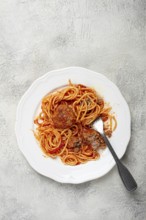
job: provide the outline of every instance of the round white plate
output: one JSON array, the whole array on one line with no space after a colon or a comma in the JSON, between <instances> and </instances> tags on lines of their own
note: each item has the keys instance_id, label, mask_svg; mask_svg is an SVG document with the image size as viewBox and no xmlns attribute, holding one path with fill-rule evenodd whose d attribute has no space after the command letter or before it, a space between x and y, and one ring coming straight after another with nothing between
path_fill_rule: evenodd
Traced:
<instances>
[{"instance_id":1,"label":"round white plate","mask_svg":"<svg viewBox=\"0 0 146 220\"><path fill-rule=\"evenodd\" d=\"M76 166L71 166L65 165L61 162L59 158L55 159L44 157L43 153L35 139L32 131L34 127L33 121L41 102L43 96L54 89L67 84L69 79L74 83L86 85L93 88L103 96L106 101L110 103L115 113L118 124L118 126L112 137L110 141L114 148L119 158L122 158L126 150L130 137L131 128L130 127L131 122L130 118L130 114L128 106L125 100L116 85L114 85L111 81L101 74L94 72L90 70L79 67L70 67L68 68L52 71L37 79L30 87L25 93L21 99L18 105L17 112L15 130L18 143L20 149L31 166L39 173L43 175L53 179L59 182L66 183L72 183L76 184L91 180L103 176L111 170L115 164L114 160L111 155L108 149L105 149L102 153L100 159L96 161L91 161L87 163Z\"/></svg>"}]
</instances>

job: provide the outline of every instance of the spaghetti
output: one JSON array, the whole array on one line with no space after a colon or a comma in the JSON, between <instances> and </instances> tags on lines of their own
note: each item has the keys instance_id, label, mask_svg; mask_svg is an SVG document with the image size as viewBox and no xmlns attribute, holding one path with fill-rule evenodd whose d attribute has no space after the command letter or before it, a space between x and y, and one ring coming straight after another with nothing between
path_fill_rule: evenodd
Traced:
<instances>
[{"instance_id":1,"label":"spaghetti","mask_svg":"<svg viewBox=\"0 0 146 220\"><path fill-rule=\"evenodd\" d=\"M42 99L41 110L40 114L35 118L34 123L36 127L34 134L40 145L44 153L48 156L53 158L60 157L63 163L70 165L77 165L92 160L97 160L100 156L98 149L104 149L106 146L102 137L97 131L93 130L91 126L94 121L99 117L101 117L104 123L104 129L106 134L110 137L115 129L116 129L117 123L114 115L111 114L111 107L105 103L103 99L98 95L94 89L85 86L80 84L73 84L69 80L69 85L61 89L51 93L47 95Z\"/></svg>"}]
</instances>

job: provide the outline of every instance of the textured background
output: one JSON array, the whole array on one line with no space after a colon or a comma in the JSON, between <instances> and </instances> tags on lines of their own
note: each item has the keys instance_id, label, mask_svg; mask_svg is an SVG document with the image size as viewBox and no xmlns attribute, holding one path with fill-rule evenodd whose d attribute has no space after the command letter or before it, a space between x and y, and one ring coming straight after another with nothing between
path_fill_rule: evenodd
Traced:
<instances>
[{"instance_id":1,"label":"textured background","mask_svg":"<svg viewBox=\"0 0 146 220\"><path fill-rule=\"evenodd\" d=\"M146 28L146 4L145 0L5 0L0 2L0 220L99 220L142 220L146 219L146 143L145 139L146 133ZM132 137L123 161L129 168L137 180L139 187L137 191L131 194L126 191L123 186L115 168L107 175L100 179L78 185L65 185L55 182L36 173L28 164L19 150L16 141L14 130L15 117L17 104L20 98L25 91L36 78L51 70L67 66L82 66L102 73L118 85L129 105L131 110L132 120Z\"/></svg>"}]
</instances>

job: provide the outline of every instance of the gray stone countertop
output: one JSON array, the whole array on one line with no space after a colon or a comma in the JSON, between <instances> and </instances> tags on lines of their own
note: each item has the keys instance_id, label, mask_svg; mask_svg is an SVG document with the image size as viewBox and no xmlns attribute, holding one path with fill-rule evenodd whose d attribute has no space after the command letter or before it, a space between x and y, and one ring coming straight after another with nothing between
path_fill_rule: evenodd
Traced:
<instances>
[{"instance_id":1,"label":"gray stone countertop","mask_svg":"<svg viewBox=\"0 0 146 220\"><path fill-rule=\"evenodd\" d=\"M0 220L112 220L146 220L146 4L145 0L52 0L5 0L0 2ZM131 111L132 123L132 133L131 140L123 160L135 177L139 186L137 191L133 193L128 193L123 186L115 167L104 177L80 185L61 184L37 174L29 165L19 150L17 144L14 129L16 111L17 105L22 95L36 78L53 69L63 68L68 66L81 66L102 73L115 83L120 89L128 103Z\"/></svg>"}]
</instances>

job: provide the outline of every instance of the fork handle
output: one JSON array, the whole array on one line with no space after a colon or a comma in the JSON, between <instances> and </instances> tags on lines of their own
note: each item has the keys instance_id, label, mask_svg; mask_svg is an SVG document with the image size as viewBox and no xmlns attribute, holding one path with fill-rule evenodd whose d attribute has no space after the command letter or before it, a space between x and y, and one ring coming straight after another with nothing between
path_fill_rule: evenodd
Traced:
<instances>
[{"instance_id":1,"label":"fork handle","mask_svg":"<svg viewBox=\"0 0 146 220\"><path fill-rule=\"evenodd\" d=\"M136 190L137 186L137 184L133 177L129 171L122 163L119 159L113 148L105 134L103 134L103 136L104 140L110 151L113 157L114 158L117 165L120 176L125 186L128 191L132 191Z\"/></svg>"}]
</instances>

